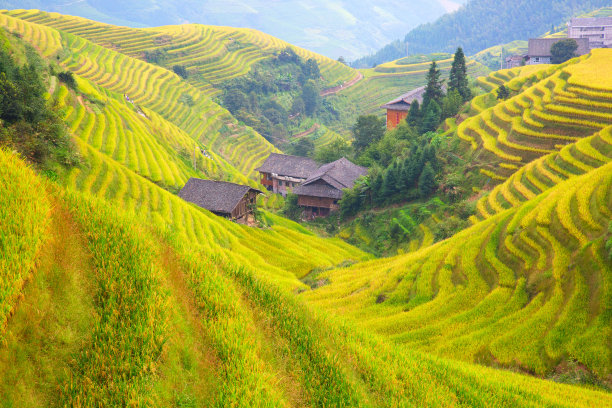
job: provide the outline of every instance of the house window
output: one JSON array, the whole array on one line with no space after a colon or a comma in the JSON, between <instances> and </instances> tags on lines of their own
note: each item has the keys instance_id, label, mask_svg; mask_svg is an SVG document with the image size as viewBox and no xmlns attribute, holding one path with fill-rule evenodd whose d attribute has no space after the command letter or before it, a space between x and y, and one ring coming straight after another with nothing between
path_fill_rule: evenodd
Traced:
<instances>
[{"instance_id":1,"label":"house window","mask_svg":"<svg viewBox=\"0 0 612 408\"><path fill-rule=\"evenodd\" d=\"M279 186L283 186L283 181L279 181Z\"/></svg>"}]
</instances>

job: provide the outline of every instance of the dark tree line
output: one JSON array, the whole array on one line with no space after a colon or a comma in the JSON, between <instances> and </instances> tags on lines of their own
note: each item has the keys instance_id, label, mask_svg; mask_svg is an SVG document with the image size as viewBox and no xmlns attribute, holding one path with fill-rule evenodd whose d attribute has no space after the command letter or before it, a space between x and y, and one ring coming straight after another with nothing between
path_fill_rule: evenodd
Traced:
<instances>
[{"instance_id":1,"label":"dark tree line","mask_svg":"<svg viewBox=\"0 0 612 408\"><path fill-rule=\"evenodd\" d=\"M52 163L57 162L64 165L73 165L76 161L76 157L64 125L58 114L51 109L45 97L46 87L42 77L45 67L41 59L33 48L26 47L27 64L20 66L9 53L7 49L0 48L0 145L5 145L20 152L30 161L40 165L47 165L52 167ZM75 87L75 82L71 73L62 73L57 76L70 87Z\"/></svg>"}]
</instances>

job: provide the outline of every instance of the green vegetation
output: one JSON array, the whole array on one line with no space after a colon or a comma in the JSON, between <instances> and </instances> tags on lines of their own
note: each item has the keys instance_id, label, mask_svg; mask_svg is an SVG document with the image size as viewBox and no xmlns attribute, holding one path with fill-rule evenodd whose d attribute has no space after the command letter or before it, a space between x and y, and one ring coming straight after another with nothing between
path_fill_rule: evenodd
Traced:
<instances>
[{"instance_id":1,"label":"green vegetation","mask_svg":"<svg viewBox=\"0 0 612 408\"><path fill-rule=\"evenodd\" d=\"M355 71L313 55L251 30L191 25L145 29L98 25L82 19L32 11L0 12L0 23L18 36L8 35L3 66L38 73L21 82L36 97L23 101L21 123L37 117L31 106L58 112L58 122L74 141L66 149L81 160L54 175L14 148L0 148L0 394L6 406L503 406L599 407L612 405L610 392L612 317L610 312L612 264L612 144L610 50L600 50L557 66L524 67L499 71L478 79L479 91L465 80L481 66L461 58L385 66L363 72L365 77L350 87L320 100L320 110L297 126L309 142L295 144L324 162L344 154L372 168L342 200L342 213L315 225L336 238L322 238L295 222L263 209L258 212L259 228L236 224L180 199L174 194L189 177L212 177L257 185L253 170L274 147L213 100L226 83L256 83L251 76L281 53L295 61L280 68L304 74L303 87L263 95L258 107L270 121L292 107L309 83L316 89L354 78ZM352 146L327 127L325 114L351 100L361 116L377 101L365 101L368 92L395 92L411 81L428 84L425 101L396 129L386 132L378 116L363 116L347 125L342 121L356 112L340 113L336 127L354 130ZM261 205L297 218L296 196L282 200L275 196L259 198ZM161 50L157 65L142 60L146 51ZM377 260L344 240L376 254L397 256ZM441 83L447 72L451 78L445 93ZM502 86L508 91L507 99L496 99ZM19 36L41 51L24 48ZM174 66L184 67L187 75L176 75ZM476 96L464 105L467 89ZM33 137L35 126L19 137ZM39 57L39 69L27 68ZM268 83L282 86L277 75Z\"/></svg>"},{"instance_id":2,"label":"green vegetation","mask_svg":"<svg viewBox=\"0 0 612 408\"><path fill-rule=\"evenodd\" d=\"M459 45L470 55L494 46L516 40L536 37L547 31L553 25L563 25L569 18L586 11L609 5L605 0L588 0L577 3L569 0L556 1L550 0L523 0L498 4L493 0L473 0L454 13L444 15L433 23L424 24L410 31L402 41L397 41L386 46L373 55L359 59L354 64L358 67L369 67L406 56L411 54L437 52L451 52Z\"/></svg>"}]
</instances>

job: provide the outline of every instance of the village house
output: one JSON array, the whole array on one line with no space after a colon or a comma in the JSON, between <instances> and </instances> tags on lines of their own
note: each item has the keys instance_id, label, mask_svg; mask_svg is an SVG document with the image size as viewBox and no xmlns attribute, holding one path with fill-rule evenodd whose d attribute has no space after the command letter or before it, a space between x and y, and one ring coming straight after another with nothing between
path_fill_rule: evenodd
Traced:
<instances>
[{"instance_id":1,"label":"village house","mask_svg":"<svg viewBox=\"0 0 612 408\"><path fill-rule=\"evenodd\" d=\"M526 65L550 64L552 58L551 49L554 44L560 41L564 40L564 38L537 38L535 39L529 39L528 48L528 53L526 59ZM579 38L575 39L578 45L578 48L575 53L579 56L590 53L589 42L588 38Z\"/></svg>"},{"instance_id":2,"label":"village house","mask_svg":"<svg viewBox=\"0 0 612 408\"><path fill-rule=\"evenodd\" d=\"M588 39L590 49L597 48L607 48L612 47L612 17L601 17L597 18L572 18L568 24L568 38L581 39Z\"/></svg>"},{"instance_id":3,"label":"village house","mask_svg":"<svg viewBox=\"0 0 612 408\"><path fill-rule=\"evenodd\" d=\"M286 196L287 191L293 189L306 180L312 173L316 171L319 167L315 161L306 157L295 156L273 153L271 153L264 163L255 171L261 172L261 184L265 186L268 190Z\"/></svg>"},{"instance_id":4,"label":"village house","mask_svg":"<svg viewBox=\"0 0 612 408\"><path fill-rule=\"evenodd\" d=\"M355 182L358 178L367 174L368 169L354 164L345 158L342 158L334 162L322 166L312 174L302 184L295 188L293 192L298 196L298 205L304 208L304 213L306 218L323 217L327 216L332 212L339 208L338 202L343 197L343 189L352 188Z\"/></svg>"},{"instance_id":5,"label":"village house","mask_svg":"<svg viewBox=\"0 0 612 408\"><path fill-rule=\"evenodd\" d=\"M507 69L516 68L525 65L525 57L521 55L512 55L505 58L505 69Z\"/></svg>"},{"instance_id":6,"label":"village house","mask_svg":"<svg viewBox=\"0 0 612 408\"><path fill-rule=\"evenodd\" d=\"M190 178L178 195L184 200L195 204L210 211L215 214L240 223L249 223L255 207L257 195L263 192L245 185L241 185L227 182Z\"/></svg>"},{"instance_id":7,"label":"village house","mask_svg":"<svg viewBox=\"0 0 612 408\"><path fill-rule=\"evenodd\" d=\"M387 110L386 119L387 129L391 130L395 128L407 117L411 105L414 101L418 101L420 105L423 101L423 98L425 94L425 87L423 86L415 89L381 106L381 108Z\"/></svg>"}]
</instances>

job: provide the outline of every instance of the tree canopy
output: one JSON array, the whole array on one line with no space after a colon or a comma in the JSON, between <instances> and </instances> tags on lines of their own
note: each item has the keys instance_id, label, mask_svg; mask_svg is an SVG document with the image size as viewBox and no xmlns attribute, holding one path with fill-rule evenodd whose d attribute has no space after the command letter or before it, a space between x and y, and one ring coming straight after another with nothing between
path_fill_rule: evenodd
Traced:
<instances>
[{"instance_id":1,"label":"tree canopy","mask_svg":"<svg viewBox=\"0 0 612 408\"><path fill-rule=\"evenodd\" d=\"M560 64L569 60L577 56L575 51L578 49L578 45L575 39L568 38L560 41L552 45L551 50L551 62L554 64Z\"/></svg>"}]
</instances>

